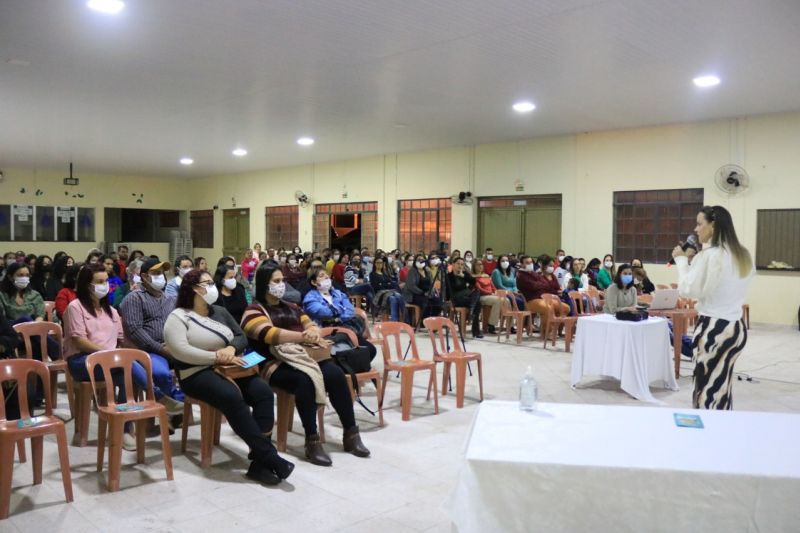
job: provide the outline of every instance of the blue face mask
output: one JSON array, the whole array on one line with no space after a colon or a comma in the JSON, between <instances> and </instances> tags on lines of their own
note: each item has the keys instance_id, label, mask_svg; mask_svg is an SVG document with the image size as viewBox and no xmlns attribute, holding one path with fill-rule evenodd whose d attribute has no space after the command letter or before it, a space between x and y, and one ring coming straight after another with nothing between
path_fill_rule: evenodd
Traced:
<instances>
[{"instance_id":1,"label":"blue face mask","mask_svg":"<svg viewBox=\"0 0 800 533\"><path fill-rule=\"evenodd\" d=\"M633 275L631 274L625 274L621 276L621 280L624 286L625 285L626 286L631 284L633 280Z\"/></svg>"}]
</instances>

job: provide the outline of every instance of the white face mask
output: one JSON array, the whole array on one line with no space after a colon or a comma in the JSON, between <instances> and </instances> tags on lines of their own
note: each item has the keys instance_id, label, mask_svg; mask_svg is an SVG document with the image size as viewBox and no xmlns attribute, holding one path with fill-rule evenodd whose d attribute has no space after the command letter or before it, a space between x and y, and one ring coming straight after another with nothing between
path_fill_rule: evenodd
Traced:
<instances>
[{"instance_id":1,"label":"white face mask","mask_svg":"<svg viewBox=\"0 0 800 533\"><path fill-rule=\"evenodd\" d=\"M560 262L564 261L564 260L566 256L562 255L558 256L558 261Z\"/></svg>"},{"instance_id":2,"label":"white face mask","mask_svg":"<svg viewBox=\"0 0 800 533\"><path fill-rule=\"evenodd\" d=\"M14 284L18 289L22 290L26 289L29 285L30 281L30 277L16 277L18 278L14 278Z\"/></svg>"},{"instance_id":3,"label":"white face mask","mask_svg":"<svg viewBox=\"0 0 800 533\"><path fill-rule=\"evenodd\" d=\"M190 267L188 268L179 268L178 272L178 276L183 277L191 271L193 269Z\"/></svg>"},{"instance_id":4,"label":"white face mask","mask_svg":"<svg viewBox=\"0 0 800 533\"><path fill-rule=\"evenodd\" d=\"M297 260L296 259L292 259L288 260L289 267L296 267L297 265Z\"/></svg>"},{"instance_id":5,"label":"white face mask","mask_svg":"<svg viewBox=\"0 0 800 533\"><path fill-rule=\"evenodd\" d=\"M426 263L419 261L417 262L416 263L416 267L420 269L424 268Z\"/></svg>"},{"instance_id":6,"label":"white face mask","mask_svg":"<svg viewBox=\"0 0 800 533\"><path fill-rule=\"evenodd\" d=\"M434 266L438 266L441 262L439 258L435 258L431 260L431 265Z\"/></svg>"},{"instance_id":7,"label":"white face mask","mask_svg":"<svg viewBox=\"0 0 800 533\"><path fill-rule=\"evenodd\" d=\"M607 261L604 263L606 268L612 268L614 265L613 261Z\"/></svg>"},{"instance_id":8,"label":"white face mask","mask_svg":"<svg viewBox=\"0 0 800 533\"><path fill-rule=\"evenodd\" d=\"M286 262L286 257L282 256L279 259L279 263L281 264L285 264Z\"/></svg>"},{"instance_id":9,"label":"white face mask","mask_svg":"<svg viewBox=\"0 0 800 533\"><path fill-rule=\"evenodd\" d=\"M230 290L234 290L236 288L237 282L235 278L228 278L223 281L224 286Z\"/></svg>"},{"instance_id":10,"label":"white face mask","mask_svg":"<svg viewBox=\"0 0 800 533\"><path fill-rule=\"evenodd\" d=\"M219 294L217 287L213 285L205 288L207 292L202 295L203 300L209 305L213 304L218 300Z\"/></svg>"},{"instance_id":11,"label":"white face mask","mask_svg":"<svg viewBox=\"0 0 800 533\"><path fill-rule=\"evenodd\" d=\"M547 267L546 268L546 273L551 274L554 272L554 268L553 266L549 266Z\"/></svg>"},{"instance_id":12,"label":"white face mask","mask_svg":"<svg viewBox=\"0 0 800 533\"><path fill-rule=\"evenodd\" d=\"M140 275L136 274L133 275L133 280L134 284L139 284L141 283L141 279Z\"/></svg>"},{"instance_id":13,"label":"white face mask","mask_svg":"<svg viewBox=\"0 0 800 533\"><path fill-rule=\"evenodd\" d=\"M502 261L500 264L501 268L503 269L507 269L509 265L509 262L507 261Z\"/></svg>"},{"instance_id":14,"label":"white face mask","mask_svg":"<svg viewBox=\"0 0 800 533\"><path fill-rule=\"evenodd\" d=\"M151 284L155 289L159 290L163 290L166 285L166 280L164 274L156 275L151 276Z\"/></svg>"},{"instance_id":15,"label":"white face mask","mask_svg":"<svg viewBox=\"0 0 800 533\"><path fill-rule=\"evenodd\" d=\"M466 255L468 256L465 256L465 261L468 262L472 262L473 258L474 257L470 255Z\"/></svg>"},{"instance_id":16,"label":"white face mask","mask_svg":"<svg viewBox=\"0 0 800 533\"><path fill-rule=\"evenodd\" d=\"M99 285L95 284L93 287L95 296L99 299L101 299L108 295L110 288L109 283L107 282Z\"/></svg>"},{"instance_id":17,"label":"white face mask","mask_svg":"<svg viewBox=\"0 0 800 533\"><path fill-rule=\"evenodd\" d=\"M407 260L406 263L408 267L412 267L414 265L414 261L412 260Z\"/></svg>"},{"instance_id":18,"label":"white face mask","mask_svg":"<svg viewBox=\"0 0 800 533\"><path fill-rule=\"evenodd\" d=\"M332 283L329 277L319 282L319 290L323 292L327 292L330 290Z\"/></svg>"},{"instance_id":19,"label":"white face mask","mask_svg":"<svg viewBox=\"0 0 800 533\"><path fill-rule=\"evenodd\" d=\"M275 283L270 282L269 287L269 294L276 298L280 299L284 296L285 292L285 282Z\"/></svg>"},{"instance_id":20,"label":"white face mask","mask_svg":"<svg viewBox=\"0 0 800 533\"><path fill-rule=\"evenodd\" d=\"M487 253L486 258L488 261L492 261L493 259L493 254L488 254Z\"/></svg>"},{"instance_id":21,"label":"white face mask","mask_svg":"<svg viewBox=\"0 0 800 533\"><path fill-rule=\"evenodd\" d=\"M531 264L524 265L524 270L529 272L533 272L534 271L534 267L533 263L529 263Z\"/></svg>"}]
</instances>

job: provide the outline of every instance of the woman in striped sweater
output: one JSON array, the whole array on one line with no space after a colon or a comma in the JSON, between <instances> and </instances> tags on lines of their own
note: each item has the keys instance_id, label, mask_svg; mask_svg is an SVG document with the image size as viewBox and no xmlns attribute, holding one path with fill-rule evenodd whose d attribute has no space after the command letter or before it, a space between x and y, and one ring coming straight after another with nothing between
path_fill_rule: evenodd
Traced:
<instances>
[{"instance_id":1,"label":"woman in striped sweater","mask_svg":"<svg viewBox=\"0 0 800 533\"><path fill-rule=\"evenodd\" d=\"M255 277L255 302L246 309L241 324L251 347L267 358L264 374L272 388L278 388L295 395L295 402L306 434L305 455L313 465L329 466L333 463L321 444L316 418L318 404L327 393L344 429L343 444L344 450L359 457L367 457L370 453L361 440L358 427L355 422L352 398L343 371L330 358L312 367L295 363L288 359L278 360L279 345L304 343L315 344L321 340L319 329L300 307L282 300L285 289L283 274L278 267L266 263L257 270Z\"/></svg>"}]
</instances>

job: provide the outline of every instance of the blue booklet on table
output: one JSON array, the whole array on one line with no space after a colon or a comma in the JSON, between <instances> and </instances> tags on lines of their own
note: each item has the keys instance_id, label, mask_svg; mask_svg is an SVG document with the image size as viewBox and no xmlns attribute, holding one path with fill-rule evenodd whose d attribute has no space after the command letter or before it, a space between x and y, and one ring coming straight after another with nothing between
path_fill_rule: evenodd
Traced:
<instances>
[{"instance_id":1,"label":"blue booklet on table","mask_svg":"<svg viewBox=\"0 0 800 533\"><path fill-rule=\"evenodd\" d=\"M704 427L703 423L699 415L689 414L674 413L675 424L679 427L683 427L703 429Z\"/></svg>"},{"instance_id":2,"label":"blue booklet on table","mask_svg":"<svg viewBox=\"0 0 800 533\"><path fill-rule=\"evenodd\" d=\"M256 352L250 352L250 353L243 355L242 358L246 363L242 368L249 368L259 364L267 359Z\"/></svg>"}]
</instances>

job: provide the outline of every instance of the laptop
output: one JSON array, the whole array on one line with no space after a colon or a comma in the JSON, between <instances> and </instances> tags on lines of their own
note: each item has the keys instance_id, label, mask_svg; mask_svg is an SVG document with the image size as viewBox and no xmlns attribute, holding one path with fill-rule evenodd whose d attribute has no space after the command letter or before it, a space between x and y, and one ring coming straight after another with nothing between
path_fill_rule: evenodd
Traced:
<instances>
[{"instance_id":1,"label":"laptop","mask_svg":"<svg viewBox=\"0 0 800 533\"><path fill-rule=\"evenodd\" d=\"M672 309L676 308L679 296L679 293L678 289L664 289L660 290L656 290L652 295L653 296L652 301L649 306L649 309L654 310L659 310Z\"/></svg>"}]
</instances>

